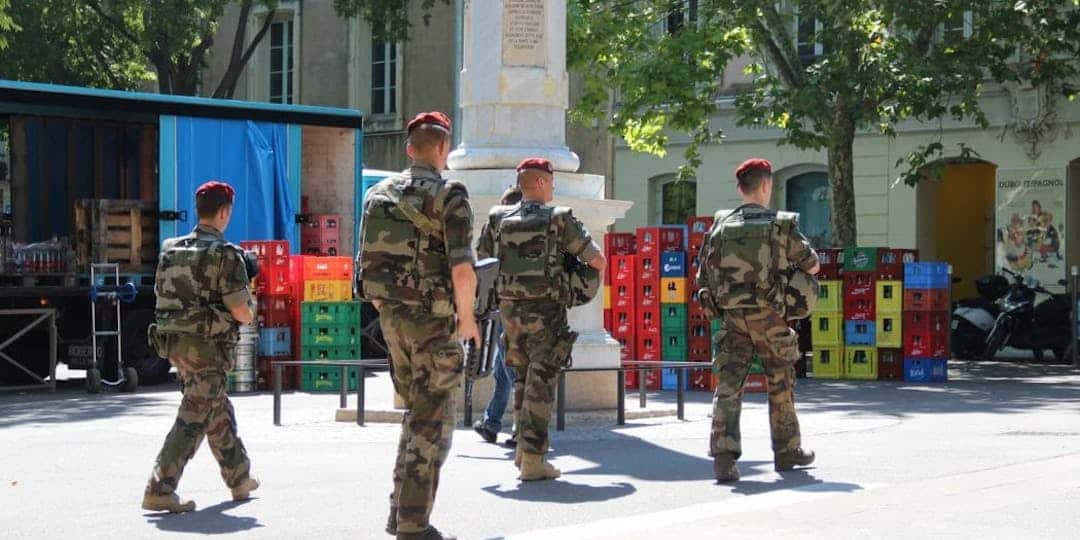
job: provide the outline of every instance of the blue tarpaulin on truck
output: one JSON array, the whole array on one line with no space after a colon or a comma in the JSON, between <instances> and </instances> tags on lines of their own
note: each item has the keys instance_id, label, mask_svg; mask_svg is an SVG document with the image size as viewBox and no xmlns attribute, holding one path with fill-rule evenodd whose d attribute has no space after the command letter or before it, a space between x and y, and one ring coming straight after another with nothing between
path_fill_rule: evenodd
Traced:
<instances>
[{"instance_id":1,"label":"blue tarpaulin on truck","mask_svg":"<svg viewBox=\"0 0 1080 540\"><path fill-rule=\"evenodd\" d=\"M187 222L179 222L180 233L187 233L197 222L193 192L198 185L213 179L226 181L236 189L237 193L232 220L226 232L229 241L283 239L295 228L295 215L298 211L291 202L300 198L289 192L293 189L288 177L287 156L287 129L286 124L206 118L179 117L177 121L177 192L179 199L179 209L188 211Z\"/></svg>"}]
</instances>

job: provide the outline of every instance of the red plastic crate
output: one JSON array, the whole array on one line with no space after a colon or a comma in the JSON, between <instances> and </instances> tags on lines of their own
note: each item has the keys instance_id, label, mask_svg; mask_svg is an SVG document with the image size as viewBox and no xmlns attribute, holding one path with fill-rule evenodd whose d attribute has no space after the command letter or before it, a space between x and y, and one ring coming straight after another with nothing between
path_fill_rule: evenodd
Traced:
<instances>
[{"instance_id":1,"label":"red plastic crate","mask_svg":"<svg viewBox=\"0 0 1080 540\"><path fill-rule=\"evenodd\" d=\"M903 339L904 345L904 357L909 358L939 358L948 356L948 340L950 329L950 317L948 312L909 311L904 313Z\"/></svg>"},{"instance_id":2,"label":"red plastic crate","mask_svg":"<svg viewBox=\"0 0 1080 540\"><path fill-rule=\"evenodd\" d=\"M271 361L292 360L287 357L259 357L257 360L257 388L260 390L273 390L273 373ZM282 366L282 390L297 390L300 388L301 376L301 371L300 366Z\"/></svg>"},{"instance_id":3,"label":"red plastic crate","mask_svg":"<svg viewBox=\"0 0 1080 540\"><path fill-rule=\"evenodd\" d=\"M868 272L846 272L843 277L843 295L844 299L865 297L871 299L876 298L876 284L877 280L875 274Z\"/></svg>"},{"instance_id":4,"label":"red plastic crate","mask_svg":"<svg viewBox=\"0 0 1080 540\"><path fill-rule=\"evenodd\" d=\"M321 245L308 245L303 247L302 251L303 255L321 257L331 257L338 256L338 251L336 246L326 245L319 244Z\"/></svg>"},{"instance_id":5,"label":"red plastic crate","mask_svg":"<svg viewBox=\"0 0 1080 540\"><path fill-rule=\"evenodd\" d=\"M906 249L879 249L877 259L877 274L880 279L889 280L902 280L904 275L904 263L917 262L918 254L918 250Z\"/></svg>"},{"instance_id":6,"label":"red plastic crate","mask_svg":"<svg viewBox=\"0 0 1080 540\"><path fill-rule=\"evenodd\" d=\"M280 296L257 296L258 313L257 317L259 322L260 327L270 328L281 327L287 327L291 325L293 319L292 314L292 300L290 296L286 295Z\"/></svg>"},{"instance_id":7,"label":"red plastic crate","mask_svg":"<svg viewBox=\"0 0 1080 540\"><path fill-rule=\"evenodd\" d=\"M639 308L644 309L658 309L660 305L660 290L659 283L655 284L642 284L638 283L637 292L635 295L635 300Z\"/></svg>"},{"instance_id":8,"label":"red plastic crate","mask_svg":"<svg viewBox=\"0 0 1080 540\"><path fill-rule=\"evenodd\" d=\"M872 297L868 298L864 297L856 297L854 298L845 298L844 302L843 319L851 321L871 321L876 320L876 300Z\"/></svg>"},{"instance_id":9,"label":"red plastic crate","mask_svg":"<svg viewBox=\"0 0 1080 540\"><path fill-rule=\"evenodd\" d=\"M662 377L661 370L658 369L646 370L646 389L655 391L661 389ZM626 389L638 390L638 380L640 372L639 370L626 371Z\"/></svg>"},{"instance_id":10,"label":"red plastic crate","mask_svg":"<svg viewBox=\"0 0 1080 540\"><path fill-rule=\"evenodd\" d=\"M628 338L617 339L620 344L620 357L621 361L630 361L634 360L636 345L632 335Z\"/></svg>"},{"instance_id":11,"label":"red plastic crate","mask_svg":"<svg viewBox=\"0 0 1080 540\"><path fill-rule=\"evenodd\" d=\"M711 216L696 216L688 218L687 223L688 229L691 235L696 234L706 234L711 228L714 222L714 218Z\"/></svg>"},{"instance_id":12,"label":"red plastic crate","mask_svg":"<svg viewBox=\"0 0 1080 540\"><path fill-rule=\"evenodd\" d=\"M636 253L640 256L657 256L661 250L660 247L660 227L641 227L636 230Z\"/></svg>"},{"instance_id":13,"label":"red plastic crate","mask_svg":"<svg viewBox=\"0 0 1080 540\"><path fill-rule=\"evenodd\" d=\"M639 306L635 311L636 331L641 332L654 332L659 333L662 327L661 315L659 303L655 303L655 307L647 307Z\"/></svg>"},{"instance_id":14,"label":"red plastic crate","mask_svg":"<svg viewBox=\"0 0 1080 540\"><path fill-rule=\"evenodd\" d=\"M613 327L612 323L613 319L613 314L611 309L603 309L603 326L606 331L612 332Z\"/></svg>"},{"instance_id":15,"label":"red plastic crate","mask_svg":"<svg viewBox=\"0 0 1080 540\"><path fill-rule=\"evenodd\" d=\"M326 257L304 256L303 261L304 268L303 273L304 281L319 280L352 281L353 277L353 260L348 257Z\"/></svg>"},{"instance_id":16,"label":"red plastic crate","mask_svg":"<svg viewBox=\"0 0 1080 540\"><path fill-rule=\"evenodd\" d=\"M635 279L636 283L643 283L654 282L658 285L660 277L660 272L659 254L646 255L639 254L635 256L636 260L636 275Z\"/></svg>"},{"instance_id":17,"label":"red plastic crate","mask_svg":"<svg viewBox=\"0 0 1080 540\"><path fill-rule=\"evenodd\" d=\"M314 249L323 249L332 248L336 251L340 241L340 216L333 214L309 214L306 221L301 228L301 243L302 249L306 253Z\"/></svg>"},{"instance_id":18,"label":"red plastic crate","mask_svg":"<svg viewBox=\"0 0 1080 540\"><path fill-rule=\"evenodd\" d=\"M274 296L281 295L289 295L294 288L290 279L290 271L288 266L281 267L272 266L268 267L261 267L258 275L256 279L256 293L259 295Z\"/></svg>"},{"instance_id":19,"label":"red plastic crate","mask_svg":"<svg viewBox=\"0 0 1080 540\"><path fill-rule=\"evenodd\" d=\"M621 336L633 336L637 327L639 327L639 321L636 315L634 307L626 309L614 309L610 310L612 315L612 326L610 332L617 338Z\"/></svg>"},{"instance_id":20,"label":"red plastic crate","mask_svg":"<svg viewBox=\"0 0 1080 540\"><path fill-rule=\"evenodd\" d=\"M633 255L635 251L636 238L634 233L609 233L604 236L604 254L609 257L616 255Z\"/></svg>"},{"instance_id":21,"label":"red plastic crate","mask_svg":"<svg viewBox=\"0 0 1080 540\"><path fill-rule=\"evenodd\" d=\"M685 249L684 236L683 238L684 230L680 227L660 227L660 238L659 245L660 251L682 251Z\"/></svg>"},{"instance_id":22,"label":"red plastic crate","mask_svg":"<svg viewBox=\"0 0 1080 540\"><path fill-rule=\"evenodd\" d=\"M636 306L638 302L636 298L636 288L631 285L621 284L610 285L611 305L611 309L632 309Z\"/></svg>"},{"instance_id":23,"label":"red plastic crate","mask_svg":"<svg viewBox=\"0 0 1080 540\"><path fill-rule=\"evenodd\" d=\"M903 308L906 311L949 311L950 307L948 290L944 289L905 289Z\"/></svg>"},{"instance_id":24,"label":"red plastic crate","mask_svg":"<svg viewBox=\"0 0 1080 540\"><path fill-rule=\"evenodd\" d=\"M712 391L716 389L712 384L712 372L711 367L707 368L695 369L690 370L689 386L691 390L708 391Z\"/></svg>"},{"instance_id":25,"label":"red plastic crate","mask_svg":"<svg viewBox=\"0 0 1080 540\"><path fill-rule=\"evenodd\" d=\"M904 357L902 349L889 349L883 348L878 350L878 380L903 380L904 376Z\"/></svg>"},{"instance_id":26,"label":"red plastic crate","mask_svg":"<svg viewBox=\"0 0 1080 540\"><path fill-rule=\"evenodd\" d=\"M688 338L688 361L701 361L703 362L712 360L712 342L710 337L696 337L692 336Z\"/></svg>"},{"instance_id":27,"label":"red plastic crate","mask_svg":"<svg viewBox=\"0 0 1080 540\"><path fill-rule=\"evenodd\" d=\"M255 252L261 272L271 268L287 268L289 264L289 260L290 254L288 241L282 240L273 240L271 241L244 241L240 243L242 249Z\"/></svg>"},{"instance_id":28,"label":"red plastic crate","mask_svg":"<svg viewBox=\"0 0 1080 540\"><path fill-rule=\"evenodd\" d=\"M637 281L636 277L638 273L637 262L635 255L616 255L609 258L609 265L608 272L610 284L626 284L633 286Z\"/></svg>"},{"instance_id":29,"label":"red plastic crate","mask_svg":"<svg viewBox=\"0 0 1080 540\"><path fill-rule=\"evenodd\" d=\"M637 357L635 360L646 361L660 361L662 349L662 335L659 329L653 330L645 330L639 328L635 336L635 353Z\"/></svg>"},{"instance_id":30,"label":"red plastic crate","mask_svg":"<svg viewBox=\"0 0 1080 540\"><path fill-rule=\"evenodd\" d=\"M305 223L303 225L303 230L308 231L314 231L311 233L329 230L340 231L340 215L336 214L307 214Z\"/></svg>"},{"instance_id":31,"label":"red plastic crate","mask_svg":"<svg viewBox=\"0 0 1080 540\"><path fill-rule=\"evenodd\" d=\"M764 393L768 391L768 387L767 376L764 374L749 374L746 379L743 388L744 393Z\"/></svg>"},{"instance_id":32,"label":"red plastic crate","mask_svg":"<svg viewBox=\"0 0 1080 540\"><path fill-rule=\"evenodd\" d=\"M818 276L819 279L826 280L841 280L843 263L843 249L826 248L817 251L821 267Z\"/></svg>"}]
</instances>

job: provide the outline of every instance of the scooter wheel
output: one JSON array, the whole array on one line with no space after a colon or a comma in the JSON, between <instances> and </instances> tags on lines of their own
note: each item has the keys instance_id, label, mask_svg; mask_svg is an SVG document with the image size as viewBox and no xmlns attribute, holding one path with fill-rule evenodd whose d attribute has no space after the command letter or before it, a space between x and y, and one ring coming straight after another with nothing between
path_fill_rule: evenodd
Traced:
<instances>
[{"instance_id":1,"label":"scooter wheel","mask_svg":"<svg viewBox=\"0 0 1080 540\"><path fill-rule=\"evenodd\" d=\"M139 384L138 373L136 369L132 367L128 367L123 369L125 380L121 388L122 392L135 392Z\"/></svg>"},{"instance_id":2,"label":"scooter wheel","mask_svg":"<svg viewBox=\"0 0 1080 540\"><path fill-rule=\"evenodd\" d=\"M87 369L86 378L86 384L87 392L91 394L96 394L100 392L102 383L101 374L97 368Z\"/></svg>"}]
</instances>

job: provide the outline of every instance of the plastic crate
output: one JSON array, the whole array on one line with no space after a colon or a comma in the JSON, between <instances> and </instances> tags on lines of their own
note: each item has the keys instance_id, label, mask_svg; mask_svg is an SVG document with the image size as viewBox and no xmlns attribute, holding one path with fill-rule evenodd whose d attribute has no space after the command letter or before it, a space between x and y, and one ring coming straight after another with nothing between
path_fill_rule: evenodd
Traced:
<instances>
[{"instance_id":1,"label":"plastic crate","mask_svg":"<svg viewBox=\"0 0 1080 540\"><path fill-rule=\"evenodd\" d=\"M901 313L885 314L879 314L876 323L876 340L878 347L885 348L894 348L898 349L903 347L903 318Z\"/></svg>"},{"instance_id":2,"label":"plastic crate","mask_svg":"<svg viewBox=\"0 0 1080 540\"><path fill-rule=\"evenodd\" d=\"M845 349L844 358L844 372L843 377L846 379L869 380L876 380L878 377L878 366L877 349L872 347L849 347Z\"/></svg>"},{"instance_id":3,"label":"plastic crate","mask_svg":"<svg viewBox=\"0 0 1080 540\"><path fill-rule=\"evenodd\" d=\"M842 311L843 305L843 282L839 280L827 280L819 282L819 295L815 310L816 312L825 313L838 313Z\"/></svg>"},{"instance_id":4,"label":"plastic crate","mask_svg":"<svg viewBox=\"0 0 1080 540\"><path fill-rule=\"evenodd\" d=\"M635 253L635 245L636 241L634 233L606 233L604 237L605 254L609 257L615 255L631 255Z\"/></svg>"},{"instance_id":5,"label":"plastic crate","mask_svg":"<svg viewBox=\"0 0 1080 540\"><path fill-rule=\"evenodd\" d=\"M904 376L904 360L902 348L878 348L878 380L903 380Z\"/></svg>"},{"instance_id":6,"label":"plastic crate","mask_svg":"<svg viewBox=\"0 0 1080 540\"><path fill-rule=\"evenodd\" d=\"M613 317L613 313L611 309L603 309L603 327L607 332L611 333L613 330L613 323L612 325Z\"/></svg>"},{"instance_id":7,"label":"plastic crate","mask_svg":"<svg viewBox=\"0 0 1080 540\"><path fill-rule=\"evenodd\" d=\"M345 281L314 280L304 282L304 301L308 302L312 301L325 302L346 302L352 300L352 281Z\"/></svg>"},{"instance_id":8,"label":"plastic crate","mask_svg":"<svg viewBox=\"0 0 1080 540\"><path fill-rule=\"evenodd\" d=\"M904 276L904 263L917 262L917 250L905 249L880 249L878 252L878 259L876 271L879 278L887 280L902 280Z\"/></svg>"},{"instance_id":9,"label":"plastic crate","mask_svg":"<svg viewBox=\"0 0 1080 540\"><path fill-rule=\"evenodd\" d=\"M755 353L752 358L749 369L749 374L765 374L765 370L764 365L759 356Z\"/></svg>"},{"instance_id":10,"label":"plastic crate","mask_svg":"<svg viewBox=\"0 0 1080 540\"><path fill-rule=\"evenodd\" d=\"M620 359L622 362L635 360L635 343L632 335L630 336L626 336L614 337L620 346Z\"/></svg>"},{"instance_id":11,"label":"plastic crate","mask_svg":"<svg viewBox=\"0 0 1080 540\"><path fill-rule=\"evenodd\" d=\"M842 249L834 249L831 248L818 250L820 269L818 276L819 280L841 280L843 272L843 264L844 258Z\"/></svg>"},{"instance_id":12,"label":"plastic crate","mask_svg":"<svg viewBox=\"0 0 1080 540\"><path fill-rule=\"evenodd\" d=\"M669 251L661 253L660 260L660 271L661 278L685 278L687 275L687 260L686 253L681 251Z\"/></svg>"},{"instance_id":13,"label":"plastic crate","mask_svg":"<svg viewBox=\"0 0 1080 540\"><path fill-rule=\"evenodd\" d=\"M256 295L274 296L289 295L293 289L288 267L266 267L261 269L255 280Z\"/></svg>"},{"instance_id":14,"label":"plastic crate","mask_svg":"<svg viewBox=\"0 0 1080 540\"><path fill-rule=\"evenodd\" d=\"M682 358L686 358L688 353L686 329L673 331L664 331L661 335L661 340L662 360L670 360L675 357ZM684 360L671 360L674 361L686 361Z\"/></svg>"},{"instance_id":15,"label":"plastic crate","mask_svg":"<svg viewBox=\"0 0 1080 540\"><path fill-rule=\"evenodd\" d=\"M876 312L874 297L856 297L854 298L845 298L843 314L843 318L847 320L853 320L872 321L876 319Z\"/></svg>"},{"instance_id":16,"label":"plastic crate","mask_svg":"<svg viewBox=\"0 0 1080 540\"><path fill-rule=\"evenodd\" d=\"M302 328L302 345L306 347L310 346L315 347L346 347L359 345L360 341L360 334L358 326L307 326Z\"/></svg>"},{"instance_id":17,"label":"plastic crate","mask_svg":"<svg viewBox=\"0 0 1080 540\"><path fill-rule=\"evenodd\" d=\"M257 317L260 327L266 328L287 327L292 323L292 306L291 297L286 295L280 295L276 296L257 296Z\"/></svg>"},{"instance_id":18,"label":"plastic crate","mask_svg":"<svg viewBox=\"0 0 1080 540\"><path fill-rule=\"evenodd\" d=\"M612 318L610 330L614 336L632 336L637 325L635 313L632 307L628 308L611 309Z\"/></svg>"},{"instance_id":19,"label":"plastic crate","mask_svg":"<svg viewBox=\"0 0 1080 540\"><path fill-rule=\"evenodd\" d=\"M314 281L318 280L333 281L351 281L353 278L353 260L348 257L324 257L304 256L303 263L304 267L303 272L304 281Z\"/></svg>"},{"instance_id":20,"label":"plastic crate","mask_svg":"<svg viewBox=\"0 0 1080 540\"><path fill-rule=\"evenodd\" d=\"M845 273L852 272L867 272L872 273L876 271L877 267L879 248L875 248L856 247L854 248L845 248L843 256L843 269Z\"/></svg>"},{"instance_id":21,"label":"plastic crate","mask_svg":"<svg viewBox=\"0 0 1080 540\"><path fill-rule=\"evenodd\" d=\"M284 240L268 240L264 241L244 241L240 242L241 248L246 251L253 251L256 255L261 272L273 268L288 268L289 264L290 251L288 241Z\"/></svg>"},{"instance_id":22,"label":"plastic crate","mask_svg":"<svg viewBox=\"0 0 1080 540\"><path fill-rule=\"evenodd\" d=\"M845 300L855 298L861 298L876 299L876 278L872 273L864 272L845 271L843 279L843 296Z\"/></svg>"},{"instance_id":23,"label":"plastic crate","mask_svg":"<svg viewBox=\"0 0 1080 540\"><path fill-rule=\"evenodd\" d=\"M897 313L903 311L903 303L905 292L902 281L877 281L876 287L875 309L878 314L887 313Z\"/></svg>"},{"instance_id":24,"label":"plastic crate","mask_svg":"<svg viewBox=\"0 0 1080 540\"><path fill-rule=\"evenodd\" d=\"M716 388L712 384L712 370L711 367L708 368L695 369L689 370L688 385L690 390L703 391L712 391Z\"/></svg>"},{"instance_id":25,"label":"plastic crate","mask_svg":"<svg viewBox=\"0 0 1080 540\"><path fill-rule=\"evenodd\" d=\"M657 256L660 252L660 227L639 227L636 231L636 235L635 242L637 254L645 256Z\"/></svg>"},{"instance_id":26,"label":"plastic crate","mask_svg":"<svg viewBox=\"0 0 1080 540\"><path fill-rule=\"evenodd\" d=\"M301 390L315 392L339 392L341 387L341 369L335 367L313 366L302 366L301 375ZM359 369L350 366L347 370L347 391L355 391L358 385Z\"/></svg>"},{"instance_id":27,"label":"plastic crate","mask_svg":"<svg viewBox=\"0 0 1080 540\"><path fill-rule=\"evenodd\" d=\"M686 304L688 301L687 282L686 278L661 278L661 283L660 300L662 304Z\"/></svg>"},{"instance_id":28,"label":"plastic crate","mask_svg":"<svg viewBox=\"0 0 1080 540\"><path fill-rule=\"evenodd\" d=\"M662 349L662 336L658 330L654 331L644 331L639 329L635 336L636 345L635 350L637 357L635 360L646 361L660 361Z\"/></svg>"},{"instance_id":29,"label":"plastic crate","mask_svg":"<svg viewBox=\"0 0 1080 540\"><path fill-rule=\"evenodd\" d=\"M631 284L620 282L610 286L611 302L611 309L633 309L637 304L635 297L635 287Z\"/></svg>"},{"instance_id":30,"label":"plastic crate","mask_svg":"<svg viewBox=\"0 0 1080 540\"><path fill-rule=\"evenodd\" d=\"M636 265L635 276L637 285L648 284L654 284L658 286L660 277L660 258L658 253L644 254L639 253L635 257Z\"/></svg>"},{"instance_id":31,"label":"plastic crate","mask_svg":"<svg viewBox=\"0 0 1080 540\"><path fill-rule=\"evenodd\" d=\"M943 359L920 359L908 358L904 360L904 380L908 382L946 382L948 378L947 373L948 371L947 360Z\"/></svg>"},{"instance_id":32,"label":"plastic crate","mask_svg":"<svg viewBox=\"0 0 1080 540\"><path fill-rule=\"evenodd\" d=\"M749 374L745 380L743 387L743 393L764 393L768 392L768 383L767 376L763 374Z\"/></svg>"},{"instance_id":33,"label":"plastic crate","mask_svg":"<svg viewBox=\"0 0 1080 540\"><path fill-rule=\"evenodd\" d=\"M610 258L610 266L607 271L610 277L610 284L615 285L621 285L633 289L636 282L637 269L636 258L632 255L615 255Z\"/></svg>"},{"instance_id":34,"label":"plastic crate","mask_svg":"<svg viewBox=\"0 0 1080 540\"><path fill-rule=\"evenodd\" d=\"M302 325L336 325L359 326L360 322L360 302L303 302L300 306L300 316Z\"/></svg>"},{"instance_id":35,"label":"plastic crate","mask_svg":"<svg viewBox=\"0 0 1080 540\"><path fill-rule=\"evenodd\" d=\"M715 219L711 216L694 216L687 219L687 224L690 234L706 234L711 229Z\"/></svg>"},{"instance_id":36,"label":"plastic crate","mask_svg":"<svg viewBox=\"0 0 1080 540\"><path fill-rule=\"evenodd\" d=\"M905 289L903 309L906 311L950 311L950 306L949 297L947 289Z\"/></svg>"},{"instance_id":37,"label":"plastic crate","mask_svg":"<svg viewBox=\"0 0 1080 540\"><path fill-rule=\"evenodd\" d=\"M685 251L686 226L667 226L659 228L659 248L661 252L670 251Z\"/></svg>"},{"instance_id":38,"label":"plastic crate","mask_svg":"<svg viewBox=\"0 0 1080 540\"><path fill-rule=\"evenodd\" d=\"M687 304L661 304L660 315L661 313L661 328L665 331L671 331L686 332L688 327Z\"/></svg>"},{"instance_id":39,"label":"plastic crate","mask_svg":"<svg viewBox=\"0 0 1080 540\"><path fill-rule=\"evenodd\" d=\"M259 357L257 360L257 388L260 390L273 390L273 373L272 362L278 360L283 360L279 357ZM301 373L300 366L282 366L282 390L295 390L300 389L301 381Z\"/></svg>"},{"instance_id":40,"label":"plastic crate","mask_svg":"<svg viewBox=\"0 0 1080 540\"><path fill-rule=\"evenodd\" d=\"M876 345L876 321L845 321L844 328L844 343L848 346L872 346Z\"/></svg>"},{"instance_id":41,"label":"plastic crate","mask_svg":"<svg viewBox=\"0 0 1080 540\"><path fill-rule=\"evenodd\" d=\"M636 327L637 331L647 333L651 332L655 333L659 333L661 329L661 309L658 303L653 307L646 308L642 306L635 310Z\"/></svg>"},{"instance_id":42,"label":"plastic crate","mask_svg":"<svg viewBox=\"0 0 1080 540\"><path fill-rule=\"evenodd\" d=\"M351 346L336 346L332 347L320 346L302 346L301 351L301 359L305 361L312 360L360 360L360 348L358 344Z\"/></svg>"},{"instance_id":43,"label":"plastic crate","mask_svg":"<svg viewBox=\"0 0 1080 540\"><path fill-rule=\"evenodd\" d=\"M293 354L291 329L287 327L283 328L263 328L259 330L259 335L258 352L259 356L267 357L290 356Z\"/></svg>"},{"instance_id":44,"label":"plastic crate","mask_svg":"<svg viewBox=\"0 0 1080 540\"><path fill-rule=\"evenodd\" d=\"M688 338L688 361L701 361L703 362L712 360L712 340L708 337L696 337L692 336Z\"/></svg>"},{"instance_id":45,"label":"plastic crate","mask_svg":"<svg viewBox=\"0 0 1080 540\"><path fill-rule=\"evenodd\" d=\"M660 369L650 369L645 371L645 385L647 390L657 391L661 389L662 374ZM626 371L626 377L627 389L638 389L638 382L641 372L640 370Z\"/></svg>"},{"instance_id":46,"label":"plastic crate","mask_svg":"<svg viewBox=\"0 0 1080 540\"><path fill-rule=\"evenodd\" d=\"M948 339L951 328L950 316L948 312L905 312L903 321L904 355L908 358L939 358L948 356Z\"/></svg>"},{"instance_id":47,"label":"plastic crate","mask_svg":"<svg viewBox=\"0 0 1080 540\"><path fill-rule=\"evenodd\" d=\"M916 262L904 264L904 283L906 288L917 289L947 289L951 286L948 268L948 264L941 262Z\"/></svg>"},{"instance_id":48,"label":"plastic crate","mask_svg":"<svg viewBox=\"0 0 1080 540\"><path fill-rule=\"evenodd\" d=\"M664 390L674 390L678 388L678 374L676 369L672 368L666 368L661 370L661 388Z\"/></svg>"},{"instance_id":49,"label":"plastic crate","mask_svg":"<svg viewBox=\"0 0 1080 540\"><path fill-rule=\"evenodd\" d=\"M823 347L838 346L843 344L844 322L840 314L818 314L816 313L811 315L811 342L816 347Z\"/></svg>"},{"instance_id":50,"label":"plastic crate","mask_svg":"<svg viewBox=\"0 0 1080 540\"><path fill-rule=\"evenodd\" d=\"M817 347L812 353L813 357L812 362L812 371L814 378L823 379L840 379L844 374L844 366L843 347Z\"/></svg>"}]
</instances>

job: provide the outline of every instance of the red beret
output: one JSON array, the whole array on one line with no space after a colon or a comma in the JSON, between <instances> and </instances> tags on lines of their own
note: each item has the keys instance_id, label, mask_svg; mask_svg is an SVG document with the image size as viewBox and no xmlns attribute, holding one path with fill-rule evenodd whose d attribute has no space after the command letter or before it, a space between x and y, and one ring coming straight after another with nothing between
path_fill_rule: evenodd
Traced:
<instances>
[{"instance_id":1,"label":"red beret","mask_svg":"<svg viewBox=\"0 0 1080 540\"><path fill-rule=\"evenodd\" d=\"M553 174L552 164L549 160L542 158L528 158L523 160L517 165L516 170L520 172L527 169L534 169L541 170L549 174Z\"/></svg>"},{"instance_id":2,"label":"red beret","mask_svg":"<svg viewBox=\"0 0 1080 540\"><path fill-rule=\"evenodd\" d=\"M215 181L209 181L198 187L195 192L196 196L204 194L213 191L222 191L228 198L232 199L235 194L234 188L225 182Z\"/></svg>"},{"instance_id":3,"label":"red beret","mask_svg":"<svg viewBox=\"0 0 1080 540\"><path fill-rule=\"evenodd\" d=\"M431 112L425 112L417 114L407 125L407 132L410 133L417 127L424 124L431 124L436 125L450 131L451 129L451 120L442 112L435 111Z\"/></svg>"},{"instance_id":4,"label":"red beret","mask_svg":"<svg viewBox=\"0 0 1080 540\"><path fill-rule=\"evenodd\" d=\"M740 180L745 173L751 170L762 170L771 174L772 170L771 164L768 160L761 158L752 158L746 160L735 169L735 178Z\"/></svg>"}]
</instances>

